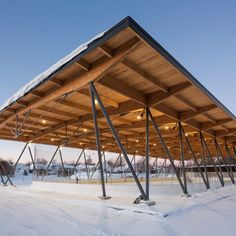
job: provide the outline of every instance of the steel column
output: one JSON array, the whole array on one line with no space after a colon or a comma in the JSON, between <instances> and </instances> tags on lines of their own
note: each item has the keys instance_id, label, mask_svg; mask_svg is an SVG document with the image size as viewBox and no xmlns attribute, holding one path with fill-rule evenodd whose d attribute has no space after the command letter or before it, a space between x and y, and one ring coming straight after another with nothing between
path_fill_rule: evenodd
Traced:
<instances>
[{"instance_id":1,"label":"steel column","mask_svg":"<svg viewBox=\"0 0 236 236\"><path fill-rule=\"evenodd\" d=\"M112 168L111 173L110 171L109 177L110 177L118 162L120 158L121 154L119 154L115 162L113 167Z\"/></svg>"},{"instance_id":2,"label":"steel column","mask_svg":"<svg viewBox=\"0 0 236 236\"><path fill-rule=\"evenodd\" d=\"M186 189L187 192L187 183L186 176L185 163L184 152L183 139L182 126L181 122L178 122L179 132L180 145L181 159L182 165L183 179L184 185Z\"/></svg>"},{"instance_id":3,"label":"steel column","mask_svg":"<svg viewBox=\"0 0 236 236\"><path fill-rule=\"evenodd\" d=\"M159 137L164 150L171 164L173 169L174 169L176 176L179 182L181 188L184 194L188 195L188 193L184 185L185 184L183 184L178 171L176 167L175 166L173 159L164 141L164 139L163 139L159 129L158 126L157 126L155 121L150 110L149 111L149 115L155 129L157 133L157 134Z\"/></svg>"},{"instance_id":4,"label":"steel column","mask_svg":"<svg viewBox=\"0 0 236 236\"><path fill-rule=\"evenodd\" d=\"M103 153L103 157L104 167L105 174L106 184L108 182L107 169L107 167L105 157L105 150Z\"/></svg>"},{"instance_id":5,"label":"steel column","mask_svg":"<svg viewBox=\"0 0 236 236\"><path fill-rule=\"evenodd\" d=\"M28 148L30 156L33 166L33 171L36 169L34 160L33 156L30 145L28 145Z\"/></svg>"},{"instance_id":6,"label":"steel column","mask_svg":"<svg viewBox=\"0 0 236 236\"><path fill-rule=\"evenodd\" d=\"M76 167L78 164L81 157L85 150L83 148L75 164L73 170L73 174L75 171Z\"/></svg>"},{"instance_id":7,"label":"steel column","mask_svg":"<svg viewBox=\"0 0 236 236\"><path fill-rule=\"evenodd\" d=\"M7 173L7 171L4 166L4 165L1 164L0 166L2 167L3 171L4 172L6 176L8 181L9 181L12 186L13 184L11 180L10 177ZM1 179L3 184L6 185L6 182L5 184L4 179L1 173Z\"/></svg>"},{"instance_id":8,"label":"steel column","mask_svg":"<svg viewBox=\"0 0 236 236\"><path fill-rule=\"evenodd\" d=\"M209 189L209 182L207 182L204 175L203 174L198 162L192 147L188 136L185 135L185 132L182 126L181 125L181 129L185 137L186 142L191 153L195 164L196 165L201 176L206 187L206 189Z\"/></svg>"},{"instance_id":9,"label":"steel column","mask_svg":"<svg viewBox=\"0 0 236 236\"><path fill-rule=\"evenodd\" d=\"M226 162L224 156L223 158L223 154L217 141L216 138L214 140L217 152L218 157L219 155L221 156L223 161L225 165L225 167L230 178L232 183L235 184L234 177L232 172L233 171L229 169Z\"/></svg>"},{"instance_id":10,"label":"steel column","mask_svg":"<svg viewBox=\"0 0 236 236\"><path fill-rule=\"evenodd\" d=\"M227 153L229 157L232 161L235 172L236 170L235 161L233 157L233 155L232 157L228 146L226 142L225 144L225 148ZM231 162L230 165L231 167Z\"/></svg>"},{"instance_id":11,"label":"steel column","mask_svg":"<svg viewBox=\"0 0 236 236\"><path fill-rule=\"evenodd\" d=\"M94 169L90 177L91 178L92 178L94 174L98 167L99 163L99 162L98 160L97 164L96 164ZM102 157L104 153L103 151L102 155Z\"/></svg>"},{"instance_id":12,"label":"steel column","mask_svg":"<svg viewBox=\"0 0 236 236\"><path fill-rule=\"evenodd\" d=\"M92 106L93 117L94 125L96 140L96 144L98 156L100 170L100 174L102 187L102 194L103 198L106 198L106 192L105 187L104 176L102 160L101 148L100 139L99 129L97 119L97 112L95 102L95 96L94 92L92 88L92 86L90 86L90 92L91 96Z\"/></svg>"},{"instance_id":13,"label":"steel column","mask_svg":"<svg viewBox=\"0 0 236 236\"><path fill-rule=\"evenodd\" d=\"M208 172L206 164L205 155L204 145L202 139L200 138L201 148L202 154L201 153L203 165L204 167L205 177L209 187L210 187L209 182ZM199 132L199 137L200 137L200 133Z\"/></svg>"},{"instance_id":14,"label":"steel column","mask_svg":"<svg viewBox=\"0 0 236 236\"><path fill-rule=\"evenodd\" d=\"M125 149L120 140L117 132L113 125L107 112L100 98L100 97L95 88L93 82L90 82L90 87L91 93L93 97L93 109L95 109L94 94L96 98L105 117L108 124L115 139L127 163L129 168L130 168L132 174L138 187L142 197L145 200L147 200L147 197L139 180L130 162Z\"/></svg>"},{"instance_id":15,"label":"steel column","mask_svg":"<svg viewBox=\"0 0 236 236\"><path fill-rule=\"evenodd\" d=\"M50 161L47 166L46 170L46 174L48 174L48 172L49 168L57 153L60 148L60 146L57 146L57 147ZM42 176L42 181L44 177L45 176Z\"/></svg>"},{"instance_id":16,"label":"steel column","mask_svg":"<svg viewBox=\"0 0 236 236\"><path fill-rule=\"evenodd\" d=\"M214 167L214 169L220 182L223 188L224 184L223 180L222 180L220 175L218 171L214 161L210 152L203 136L201 130L200 132L200 137L202 140L206 150L209 158L210 158L212 163Z\"/></svg>"},{"instance_id":17,"label":"steel column","mask_svg":"<svg viewBox=\"0 0 236 236\"><path fill-rule=\"evenodd\" d=\"M145 165L146 179L145 177L146 185L146 192L147 200L149 200L149 170L150 172L149 167L149 110L147 107L145 111L146 113L146 156Z\"/></svg>"},{"instance_id":18,"label":"steel column","mask_svg":"<svg viewBox=\"0 0 236 236\"><path fill-rule=\"evenodd\" d=\"M89 175L87 165L86 153L85 152L83 153L85 166L87 177L87 179L89 179Z\"/></svg>"},{"instance_id":19,"label":"steel column","mask_svg":"<svg viewBox=\"0 0 236 236\"><path fill-rule=\"evenodd\" d=\"M61 150L59 147L59 154L61 162L62 168L63 176L64 178L65 173L64 164Z\"/></svg>"},{"instance_id":20,"label":"steel column","mask_svg":"<svg viewBox=\"0 0 236 236\"><path fill-rule=\"evenodd\" d=\"M11 171L8 178L5 183L6 185L8 181L12 181L10 179L10 177L13 173L14 172L17 165L25 151L26 147L27 149L28 143L26 143L23 149L18 158Z\"/></svg>"}]
</instances>

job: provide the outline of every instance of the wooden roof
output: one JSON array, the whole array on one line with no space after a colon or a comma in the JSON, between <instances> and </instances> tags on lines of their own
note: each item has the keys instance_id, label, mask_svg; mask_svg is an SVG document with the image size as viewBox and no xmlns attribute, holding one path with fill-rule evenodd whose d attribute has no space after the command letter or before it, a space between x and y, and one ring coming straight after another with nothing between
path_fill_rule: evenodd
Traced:
<instances>
[{"instance_id":1,"label":"wooden roof","mask_svg":"<svg viewBox=\"0 0 236 236\"><path fill-rule=\"evenodd\" d=\"M96 149L90 95L88 83L93 80L96 87L118 133L129 154L145 155L145 118L143 108L149 106L167 144L175 158L179 159L179 147L178 130L176 124L177 120L182 122L195 151L200 154L199 130L203 131L211 151L214 152L212 138L216 137L221 145L226 141L230 147L236 144L236 117L226 108L179 63L135 22L131 18L127 17L105 33L102 37L89 44L87 49L66 63L58 70L50 75L46 80L35 87L22 97L0 112L0 139L21 141L55 145L62 145L79 148ZM103 150L107 151L120 152L99 107L97 106ZM150 156L159 157L165 155L153 127L150 123ZM14 135L18 125L18 135Z\"/></svg>"}]
</instances>

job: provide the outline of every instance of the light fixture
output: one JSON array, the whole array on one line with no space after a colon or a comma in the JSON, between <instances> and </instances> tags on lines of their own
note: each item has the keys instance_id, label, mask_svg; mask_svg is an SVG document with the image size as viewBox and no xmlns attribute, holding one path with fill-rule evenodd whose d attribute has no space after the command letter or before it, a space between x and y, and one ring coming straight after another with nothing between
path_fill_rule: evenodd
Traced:
<instances>
[{"instance_id":1,"label":"light fixture","mask_svg":"<svg viewBox=\"0 0 236 236\"><path fill-rule=\"evenodd\" d=\"M87 129L85 128L82 130L85 132L87 132Z\"/></svg>"},{"instance_id":2,"label":"light fixture","mask_svg":"<svg viewBox=\"0 0 236 236\"><path fill-rule=\"evenodd\" d=\"M79 144L82 145L81 141Z\"/></svg>"},{"instance_id":3,"label":"light fixture","mask_svg":"<svg viewBox=\"0 0 236 236\"><path fill-rule=\"evenodd\" d=\"M134 151L137 153L138 153L138 150Z\"/></svg>"},{"instance_id":4,"label":"light fixture","mask_svg":"<svg viewBox=\"0 0 236 236\"><path fill-rule=\"evenodd\" d=\"M98 105L98 102L96 98L95 101L95 105Z\"/></svg>"},{"instance_id":5,"label":"light fixture","mask_svg":"<svg viewBox=\"0 0 236 236\"><path fill-rule=\"evenodd\" d=\"M137 143L140 141L137 139L136 142Z\"/></svg>"},{"instance_id":6,"label":"light fixture","mask_svg":"<svg viewBox=\"0 0 236 236\"><path fill-rule=\"evenodd\" d=\"M137 116L137 120L141 120L142 117L139 115Z\"/></svg>"},{"instance_id":7,"label":"light fixture","mask_svg":"<svg viewBox=\"0 0 236 236\"><path fill-rule=\"evenodd\" d=\"M165 126L165 130L168 130L170 128L167 126Z\"/></svg>"},{"instance_id":8,"label":"light fixture","mask_svg":"<svg viewBox=\"0 0 236 236\"><path fill-rule=\"evenodd\" d=\"M42 123L45 124L46 124L46 120L42 120Z\"/></svg>"},{"instance_id":9,"label":"light fixture","mask_svg":"<svg viewBox=\"0 0 236 236\"><path fill-rule=\"evenodd\" d=\"M54 138L51 138L52 143L54 140Z\"/></svg>"},{"instance_id":10,"label":"light fixture","mask_svg":"<svg viewBox=\"0 0 236 236\"><path fill-rule=\"evenodd\" d=\"M188 133L185 133L186 138L188 135Z\"/></svg>"},{"instance_id":11,"label":"light fixture","mask_svg":"<svg viewBox=\"0 0 236 236\"><path fill-rule=\"evenodd\" d=\"M102 147L103 148L105 148L104 144Z\"/></svg>"},{"instance_id":12,"label":"light fixture","mask_svg":"<svg viewBox=\"0 0 236 236\"><path fill-rule=\"evenodd\" d=\"M152 144L155 146L156 146L156 143Z\"/></svg>"}]
</instances>

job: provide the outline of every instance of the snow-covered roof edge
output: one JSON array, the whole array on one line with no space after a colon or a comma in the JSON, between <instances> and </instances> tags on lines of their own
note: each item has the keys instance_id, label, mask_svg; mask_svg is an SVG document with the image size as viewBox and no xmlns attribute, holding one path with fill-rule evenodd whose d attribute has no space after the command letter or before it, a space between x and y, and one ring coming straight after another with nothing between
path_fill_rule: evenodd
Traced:
<instances>
[{"instance_id":1,"label":"snow-covered roof edge","mask_svg":"<svg viewBox=\"0 0 236 236\"><path fill-rule=\"evenodd\" d=\"M85 43L82 44L70 53L43 72L37 76L36 77L21 88L12 96L3 103L4 104L0 106L0 112L2 111L8 107L21 98L29 92L40 84L48 79L53 73L57 71L64 65L83 52L88 48L89 44L93 43L95 41L103 36L106 32L105 30L104 32L100 33Z\"/></svg>"}]
</instances>

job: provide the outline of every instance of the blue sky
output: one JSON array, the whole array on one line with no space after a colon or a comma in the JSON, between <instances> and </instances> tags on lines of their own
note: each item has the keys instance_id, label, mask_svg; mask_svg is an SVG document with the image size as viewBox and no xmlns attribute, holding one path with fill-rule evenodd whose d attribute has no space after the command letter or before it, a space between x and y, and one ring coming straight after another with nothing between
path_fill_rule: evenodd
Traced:
<instances>
[{"instance_id":1,"label":"blue sky","mask_svg":"<svg viewBox=\"0 0 236 236\"><path fill-rule=\"evenodd\" d=\"M0 80L1 84L0 103L2 103L18 89L27 82L78 46L100 32L109 28L128 15L132 17L183 65L229 109L236 115L235 97L236 79L236 26L236 1L189 1L176 1L172 0L154 1L127 0L111 1L99 0L95 1L57 0L42 0L38 1L26 0L16 1L10 0L6 1L2 0L0 4ZM1 141L0 149L3 154L14 158L15 152L9 150L9 145Z\"/></svg>"}]
</instances>

